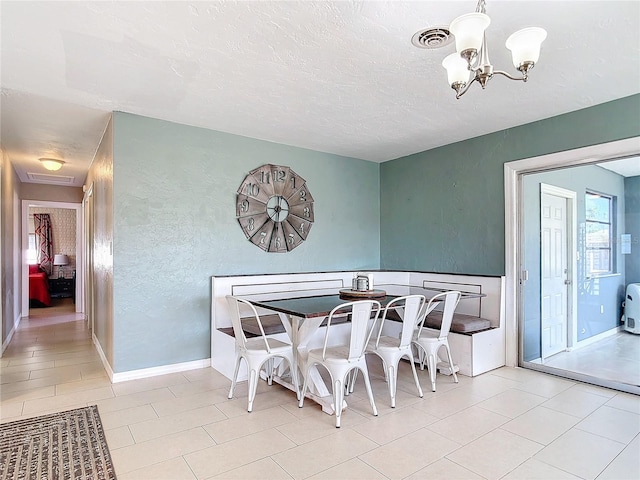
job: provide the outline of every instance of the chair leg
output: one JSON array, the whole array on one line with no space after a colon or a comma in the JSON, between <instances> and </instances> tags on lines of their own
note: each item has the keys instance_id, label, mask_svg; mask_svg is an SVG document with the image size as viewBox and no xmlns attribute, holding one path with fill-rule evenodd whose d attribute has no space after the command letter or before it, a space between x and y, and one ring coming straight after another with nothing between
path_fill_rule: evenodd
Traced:
<instances>
[{"instance_id":1,"label":"chair leg","mask_svg":"<svg viewBox=\"0 0 640 480\"><path fill-rule=\"evenodd\" d=\"M348 372L345 378L344 387L344 395L347 396L353 392L350 392L350 388L352 376L352 372Z\"/></svg>"},{"instance_id":2,"label":"chair leg","mask_svg":"<svg viewBox=\"0 0 640 480\"><path fill-rule=\"evenodd\" d=\"M391 401L391 408L395 408L396 393L397 379L397 370L395 372L394 368L391 364L387 369L385 369Z\"/></svg>"},{"instance_id":3,"label":"chair leg","mask_svg":"<svg viewBox=\"0 0 640 480\"><path fill-rule=\"evenodd\" d=\"M432 386L432 391L435 392L436 390L436 354L432 354L430 353L427 358L428 362L428 368L431 382Z\"/></svg>"},{"instance_id":4,"label":"chair leg","mask_svg":"<svg viewBox=\"0 0 640 480\"><path fill-rule=\"evenodd\" d=\"M377 408L376 408L373 395L371 386L369 378L368 371L364 369L361 369L363 374L363 378L365 383L366 390L369 397L370 402L374 416L378 416Z\"/></svg>"},{"instance_id":5,"label":"chair leg","mask_svg":"<svg viewBox=\"0 0 640 480\"><path fill-rule=\"evenodd\" d=\"M417 374L417 373L414 362L413 354L409 351L409 358L414 378L419 395L419 397L423 398L423 392L421 388Z\"/></svg>"},{"instance_id":6,"label":"chair leg","mask_svg":"<svg viewBox=\"0 0 640 480\"><path fill-rule=\"evenodd\" d=\"M345 382L341 379L336 379L333 383L333 389L334 405L336 421L336 428L340 428L340 424L344 400L344 396Z\"/></svg>"},{"instance_id":7,"label":"chair leg","mask_svg":"<svg viewBox=\"0 0 640 480\"><path fill-rule=\"evenodd\" d=\"M308 384L309 374L310 374L310 370L314 364L310 364L307 369L306 376L305 374L303 385L300 393L299 402L299 408L302 408Z\"/></svg>"},{"instance_id":8,"label":"chair leg","mask_svg":"<svg viewBox=\"0 0 640 480\"><path fill-rule=\"evenodd\" d=\"M274 371L274 358L272 357L267 360L267 361L265 365L267 380L268 385L271 386L273 381Z\"/></svg>"},{"instance_id":9,"label":"chair leg","mask_svg":"<svg viewBox=\"0 0 640 480\"><path fill-rule=\"evenodd\" d=\"M426 359L426 353L424 349L420 346L417 347L418 356L418 360L420 365L420 370L424 370L425 363Z\"/></svg>"},{"instance_id":10,"label":"chair leg","mask_svg":"<svg viewBox=\"0 0 640 480\"><path fill-rule=\"evenodd\" d=\"M297 372L293 370L295 369L293 360L292 359L288 359L290 367L292 380L296 393L298 401L299 401L301 397L299 381L297 373Z\"/></svg>"},{"instance_id":11,"label":"chair leg","mask_svg":"<svg viewBox=\"0 0 640 480\"><path fill-rule=\"evenodd\" d=\"M380 358L382 359L382 364L383 370L385 377L385 382L389 383L389 374L388 372L389 368L384 358Z\"/></svg>"},{"instance_id":12,"label":"chair leg","mask_svg":"<svg viewBox=\"0 0 640 480\"><path fill-rule=\"evenodd\" d=\"M258 379L259 378L258 371L252 368L249 373L248 384L248 412L251 412L257 389Z\"/></svg>"},{"instance_id":13,"label":"chair leg","mask_svg":"<svg viewBox=\"0 0 640 480\"><path fill-rule=\"evenodd\" d=\"M446 350L449 362L450 368L452 372L455 384L459 382L458 381L457 375L455 371L454 365L450 351L449 344L444 344Z\"/></svg>"},{"instance_id":14,"label":"chair leg","mask_svg":"<svg viewBox=\"0 0 640 480\"><path fill-rule=\"evenodd\" d=\"M237 378L239 371L241 359L242 358L241 356L237 356L234 374L233 377L232 382L228 396L228 399L232 399L233 397L234 392L237 380Z\"/></svg>"},{"instance_id":15,"label":"chair leg","mask_svg":"<svg viewBox=\"0 0 640 480\"><path fill-rule=\"evenodd\" d=\"M357 379L358 374L358 370L354 368L349 374L349 393L353 393Z\"/></svg>"}]
</instances>

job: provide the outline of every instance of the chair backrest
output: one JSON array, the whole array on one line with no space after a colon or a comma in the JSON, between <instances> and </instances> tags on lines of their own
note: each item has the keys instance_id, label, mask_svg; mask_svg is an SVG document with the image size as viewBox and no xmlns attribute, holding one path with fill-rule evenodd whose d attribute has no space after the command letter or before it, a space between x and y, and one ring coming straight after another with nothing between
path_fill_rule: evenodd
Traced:
<instances>
[{"instance_id":1,"label":"chair backrest","mask_svg":"<svg viewBox=\"0 0 640 480\"><path fill-rule=\"evenodd\" d=\"M241 305L245 304L249 308L256 320L264 342L266 350L270 353L270 347L265 334L260 318L254 305L248 301L240 298L228 295L226 297L230 310L236 345L245 349L247 340L244 331L242 327L240 311Z\"/></svg>"},{"instance_id":2,"label":"chair backrest","mask_svg":"<svg viewBox=\"0 0 640 480\"><path fill-rule=\"evenodd\" d=\"M423 311L426 301L425 295L409 295L395 298L386 305L383 312L376 340L376 347L378 346L384 325L384 323L390 310L396 310L402 308L404 311L401 316L403 322L400 340L399 348L407 347L411 342L413 333L421 318L420 316Z\"/></svg>"},{"instance_id":3,"label":"chair backrest","mask_svg":"<svg viewBox=\"0 0 640 480\"><path fill-rule=\"evenodd\" d=\"M381 308L380 302L373 300L359 300L361 301L347 302L339 305L332 309L328 318L322 355L326 359L326 352L331 325L334 315L344 315L345 311L351 310L351 327L349 345L349 350L347 358L349 361L358 359L364 355L364 351L377 321ZM375 308L374 317L371 316Z\"/></svg>"},{"instance_id":4,"label":"chair backrest","mask_svg":"<svg viewBox=\"0 0 640 480\"><path fill-rule=\"evenodd\" d=\"M434 310L440 303L444 301L442 320L438 339L443 339L447 337L451 327L454 313L461 296L461 292L457 291L447 291L431 297L424 311L425 313L421 320L418 330L418 336L421 334L426 318L430 312Z\"/></svg>"}]
</instances>

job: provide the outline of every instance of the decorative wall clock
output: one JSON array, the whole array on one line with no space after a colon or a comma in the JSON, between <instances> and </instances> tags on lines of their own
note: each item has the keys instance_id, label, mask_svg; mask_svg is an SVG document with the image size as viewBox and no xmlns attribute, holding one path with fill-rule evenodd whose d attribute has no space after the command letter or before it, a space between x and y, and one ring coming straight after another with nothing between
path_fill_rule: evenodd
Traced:
<instances>
[{"instance_id":1,"label":"decorative wall clock","mask_svg":"<svg viewBox=\"0 0 640 480\"><path fill-rule=\"evenodd\" d=\"M287 166L267 164L253 170L246 176L237 192L236 205L236 217L247 239L266 252L284 253L292 250L306 240L314 220L313 199L306 185L306 181Z\"/></svg>"}]
</instances>

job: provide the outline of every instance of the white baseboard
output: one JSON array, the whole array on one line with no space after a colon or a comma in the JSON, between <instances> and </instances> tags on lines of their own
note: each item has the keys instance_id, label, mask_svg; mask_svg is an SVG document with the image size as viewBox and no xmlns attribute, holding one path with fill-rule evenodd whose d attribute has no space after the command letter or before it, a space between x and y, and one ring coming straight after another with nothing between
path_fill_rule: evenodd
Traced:
<instances>
[{"instance_id":1,"label":"white baseboard","mask_svg":"<svg viewBox=\"0 0 640 480\"><path fill-rule=\"evenodd\" d=\"M0 353L0 357L2 355L8 346L14 334L17 330L23 316L19 315L13 324L12 329L11 329L2 345L2 349Z\"/></svg>"},{"instance_id":2,"label":"white baseboard","mask_svg":"<svg viewBox=\"0 0 640 480\"><path fill-rule=\"evenodd\" d=\"M614 328L593 336L578 342L577 344L572 347L568 348L567 351L574 351L581 348L585 347L594 343L602 340L619 332L623 330L623 326L619 326Z\"/></svg>"},{"instance_id":3,"label":"white baseboard","mask_svg":"<svg viewBox=\"0 0 640 480\"><path fill-rule=\"evenodd\" d=\"M623 326L619 326L588 338L567 349L558 353L571 352L575 351L611 336L623 330ZM535 359L528 361L528 363L539 364L545 364L540 357Z\"/></svg>"},{"instance_id":4,"label":"white baseboard","mask_svg":"<svg viewBox=\"0 0 640 480\"><path fill-rule=\"evenodd\" d=\"M114 373L105 355L97 338L94 333L93 338L93 342L102 361L104 367L112 384L132 380L152 377L172 373L176 373L191 370L210 367L211 363L210 358L199 360L174 364L129 371L126 372Z\"/></svg>"},{"instance_id":5,"label":"white baseboard","mask_svg":"<svg viewBox=\"0 0 640 480\"><path fill-rule=\"evenodd\" d=\"M193 361L148 368L117 373L113 373L113 376L110 376L112 383L117 383L130 380L139 379L180 372L197 369L210 367L211 363L210 358Z\"/></svg>"},{"instance_id":6,"label":"white baseboard","mask_svg":"<svg viewBox=\"0 0 640 480\"><path fill-rule=\"evenodd\" d=\"M98 353L111 382L114 383L113 376L114 378L114 373L98 340L94 332L92 335L92 339Z\"/></svg>"}]
</instances>

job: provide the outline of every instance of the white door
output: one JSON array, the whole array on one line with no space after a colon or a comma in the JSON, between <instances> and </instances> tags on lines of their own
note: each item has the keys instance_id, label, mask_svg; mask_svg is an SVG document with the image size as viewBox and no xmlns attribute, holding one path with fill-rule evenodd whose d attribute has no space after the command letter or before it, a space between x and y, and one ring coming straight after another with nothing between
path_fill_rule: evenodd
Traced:
<instances>
[{"instance_id":1,"label":"white door","mask_svg":"<svg viewBox=\"0 0 640 480\"><path fill-rule=\"evenodd\" d=\"M542 278L541 287L541 346L543 359L566 349L567 345L567 293L568 289L567 240L567 199L563 197L542 193L541 198L541 274Z\"/></svg>"}]
</instances>

